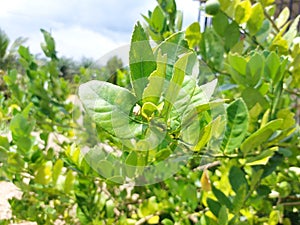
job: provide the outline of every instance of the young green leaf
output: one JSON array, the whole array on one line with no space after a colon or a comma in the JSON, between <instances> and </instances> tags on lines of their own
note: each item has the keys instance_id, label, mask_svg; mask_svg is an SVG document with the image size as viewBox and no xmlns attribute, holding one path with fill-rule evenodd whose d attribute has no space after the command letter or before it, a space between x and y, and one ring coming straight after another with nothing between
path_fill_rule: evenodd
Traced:
<instances>
[{"instance_id":1,"label":"young green leaf","mask_svg":"<svg viewBox=\"0 0 300 225\"><path fill-rule=\"evenodd\" d=\"M267 141L276 130L280 129L281 125L282 125L283 119L277 119L268 123L263 127L258 130L252 134L242 143L241 148L242 152L245 154L246 154L250 151L255 149L262 144Z\"/></svg>"},{"instance_id":2,"label":"young green leaf","mask_svg":"<svg viewBox=\"0 0 300 225\"><path fill-rule=\"evenodd\" d=\"M242 24L248 21L251 15L252 11L251 4L250 0L244 0L237 4L235 11L235 19L237 23Z\"/></svg>"},{"instance_id":3,"label":"young green leaf","mask_svg":"<svg viewBox=\"0 0 300 225\"><path fill-rule=\"evenodd\" d=\"M200 42L201 36L200 26L198 22L193 22L186 30L185 35L188 42L189 47L192 48L196 47L198 46Z\"/></svg>"},{"instance_id":4,"label":"young green leaf","mask_svg":"<svg viewBox=\"0 0 300 225\"><path fill-rule=\"evenodd\" d=\"M257 53L255 53L250 59L247 64L246 69L246 86L255 87L256 84L258 83L262 76L264 69L264 61L265 61L261 54Z\"/></svg>"},{"instance_id":5,"label":"young green leaf","mask_svg":"<svg viewBox=\"0 0 300 225\"><path fill-rule=\"evenodd\" d=\"M285 24L288 20L290 16L290 11L288 7L285 7L280 13L279 15L275 21L276 26L279 28L280 28L285 25Z\"/></svg>"},{"instance_id":6,"label":"young green leaf","mask_svg":"<svg viewBox=\"0 0 300 225\"><path fill-rule=\"evenodd\" d=\"M264 11L262 6L260 2L256 3L252 6L252 12L250 18L247 23L247 28L248 28L251 35L255 35L261 28L263 24L264 18Z\"/></svg>"},{"instance_id":7,"label":"young green leaf","mask_svg":"<svg viewBox=\"0 0 300 225\"><path fill-rule=\"evenodd\" d=\"M227 121L226 128L222 144L221 145L221 150L226 153L231 153L235 150L234 149L239 147L243 140L246 134L248 127L248 119L249 119L247 107L243 100L241 99L237 99L228 106L226 110L227 114Z\"/></svg>"},{"instance_id":8,"label":"young green leaf","mask_svg":"<svg viewBox=\"0 0 300 225\"><path fill-rule=\"evenodd\" d=\"M158 105L160 98L162 94L164 82L165 82L166 72L167 61L167 57L168 56L164 55L162 57L161 52L158 52L157 59L157 68L149 77L149 82L143 93L143 103L147 102L151 102L156 105Z\"/></svg>"},{"instance_id":9,"label":"young green leaf","mask_svg":"<svg viewBox=\"0 0 300 225\"><path fill-rule=\"evenodd\" d=\"M133 88L136 95L137 99L141 99L144 88L146 87L148 82L148 78L152 72L156 69L156 64L152 49L150 45L146 34L143 28L140 23L136 23L138 24L135 26L131 41L130 53L129 54L130 69L131 75L130 73L131 83Z\"/></svg>"},{"instance_id":10,"label":"young green leaf","mask_svg":"<svg viewBox=\"0 0 300 225\"><path fill-rule=\"evenodd\" d=\"M164 29L165 23L165 16L163 11L160 6L157 6L154 10L151 16L151 24L154 29L158 32L160 32Z\"/></svg>"},{"instance_id":11,"label":"young green leaf","mask_svg":"<svg viewBox=\"0 0 300 225\"><path fill-rule=\"evenodd\" d=\"M162 55L167 55L167 61L166 78L168 81L171 80L173 72L175 62L178 60L179 56L190 51L189 48L187 41L185 39L185 35L183 32L179 32L174 34L169 37L159 45L157 47L155 51L156 56L160 51Z\"/></svg>"},{"instance_id":12,"label":"young green leaf","mask_svg":"<svg viewBox=\"0 0 300 225\"><path fill-rule=\"evenodd\" d=\"M166 118L168 118L171 110L180 90L185 76L185 72L187 65L189 57L192 53L188 53L190 54L186 54L180 58L178 60L174 65L174 72L172 77L169 83L169 85L164 98L165 99L164 104L164 106L162 111L162 115Z\"/></svg>"},{"instance_id":13,"label":"young green leaf","mask_svg":"<svg viewBox=\"0 0 300 225\"><path fill-rule=\"evenodd\" d=\"M265 71L266 76L269 78L274 79L276 75L278 70L280 67L280 60L279 55L274 52L271 52L268 56L266 60Z\"/></svg>"}]
</instances>

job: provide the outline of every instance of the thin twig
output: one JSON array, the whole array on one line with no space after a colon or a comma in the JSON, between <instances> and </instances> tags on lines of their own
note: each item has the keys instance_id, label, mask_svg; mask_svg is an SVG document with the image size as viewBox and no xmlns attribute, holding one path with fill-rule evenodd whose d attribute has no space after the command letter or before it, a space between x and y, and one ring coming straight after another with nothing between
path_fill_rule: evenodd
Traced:
<instances>
[{"instance_id":1,"label":"thin twig","mask_svg":"<svg viewBox=\"0 0 300 225\"><path fill-rule=\"evenodd\" d=\"M221 162L220 161L217 161L203 165L197 167L192 170L194 171L199 170L203 170L211 168L217 166L221 165Z\"/></svg>"}]
</instances>

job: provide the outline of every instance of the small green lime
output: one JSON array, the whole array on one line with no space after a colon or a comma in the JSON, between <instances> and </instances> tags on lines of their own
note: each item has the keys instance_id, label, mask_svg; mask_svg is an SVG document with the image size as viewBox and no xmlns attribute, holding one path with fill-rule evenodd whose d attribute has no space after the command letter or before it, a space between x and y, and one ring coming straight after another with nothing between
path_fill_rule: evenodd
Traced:
<instances>
[{"instance_id":1,"label":"small green lime","mask_svg":"<svg viewBox=\"0 0 300 225\"><path fill-rule=\"evenodd\" d=\"M206 3L205 8L205 12L210 15L215 15L219 12L220 8L220 4L218 0L208 0Z\"/></svg>"}]
</instances>

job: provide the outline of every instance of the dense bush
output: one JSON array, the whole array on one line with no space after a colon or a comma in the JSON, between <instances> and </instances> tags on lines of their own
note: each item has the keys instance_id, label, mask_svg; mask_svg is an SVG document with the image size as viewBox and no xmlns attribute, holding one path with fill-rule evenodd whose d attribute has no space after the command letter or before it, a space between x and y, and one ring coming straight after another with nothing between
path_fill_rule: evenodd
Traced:
<instances>
[{"instance_id":1,"label":"dense bush","mask_svg":"<svg viewBox=\"0 0 300 225\"><path fill-rule=\"evenodd\" d=\"M41 46L48 59L40 62L22 45L18 51L22 70L2 68L6 91L0 97L0 175L2 179L11 181L23 191L22 200L11 198L10 203L13 213L12 221L26 220L44 224L53 224L59 220L69 224L218 224L222 225L231 224L299 224L300 168L299 114L300 76L300 38L297 29L300 16L290 22L287 8L276 19L274 1L230 1L220 0L219 10L212 16L212 25L201 32L199 23L193 23L185 31L181 31L182 13L177 10L175 0L158 0L158 6L144 17L147 24L144 28L138 22L134 29L131 42L129 67L108 71L115 76L106 83L100 72L96 75L97 81L90 81L95 73L82 68L80 76L75 76L72 83L60 76L60 62L56 54L54 40L48 32L42 30L46 44ZM80 88L78 93L85 110L70 101L69 97L74 86ZM157 43L150 44L149 37ZM3 220L0 224L10 224Z\"/></svg>"}]
</instances>

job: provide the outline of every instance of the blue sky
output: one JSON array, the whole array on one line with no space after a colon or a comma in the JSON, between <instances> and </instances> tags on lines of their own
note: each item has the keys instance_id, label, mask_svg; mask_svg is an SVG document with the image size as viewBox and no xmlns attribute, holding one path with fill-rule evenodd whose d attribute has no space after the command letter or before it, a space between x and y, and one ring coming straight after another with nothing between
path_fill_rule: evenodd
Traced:
<instances>
[{"instance_id":1,"label":"blue sky","mask_svg":"<svg viewBox=\"0 0 300 225\"><path fill-rule=\"evenodd\" d=\"M153 10L156 5L156 0L54 0L0 0L0 28L4 30L12 40L20 36L29 38L27 44L30 48L31 52L36 53L41 52L40 47L42 40L42 36L40 32L40 28L50 31L55 38L59 55L79 59L83 56L88 57L98 58L118 47L129 43L132 30L134 25L138 20L143 21L141 13L146 14L148 10ZM184 26L196 21L198 13L199 3L192 0L177 0L177 9L184 11Z\"/></svg>"}]
</instances>

